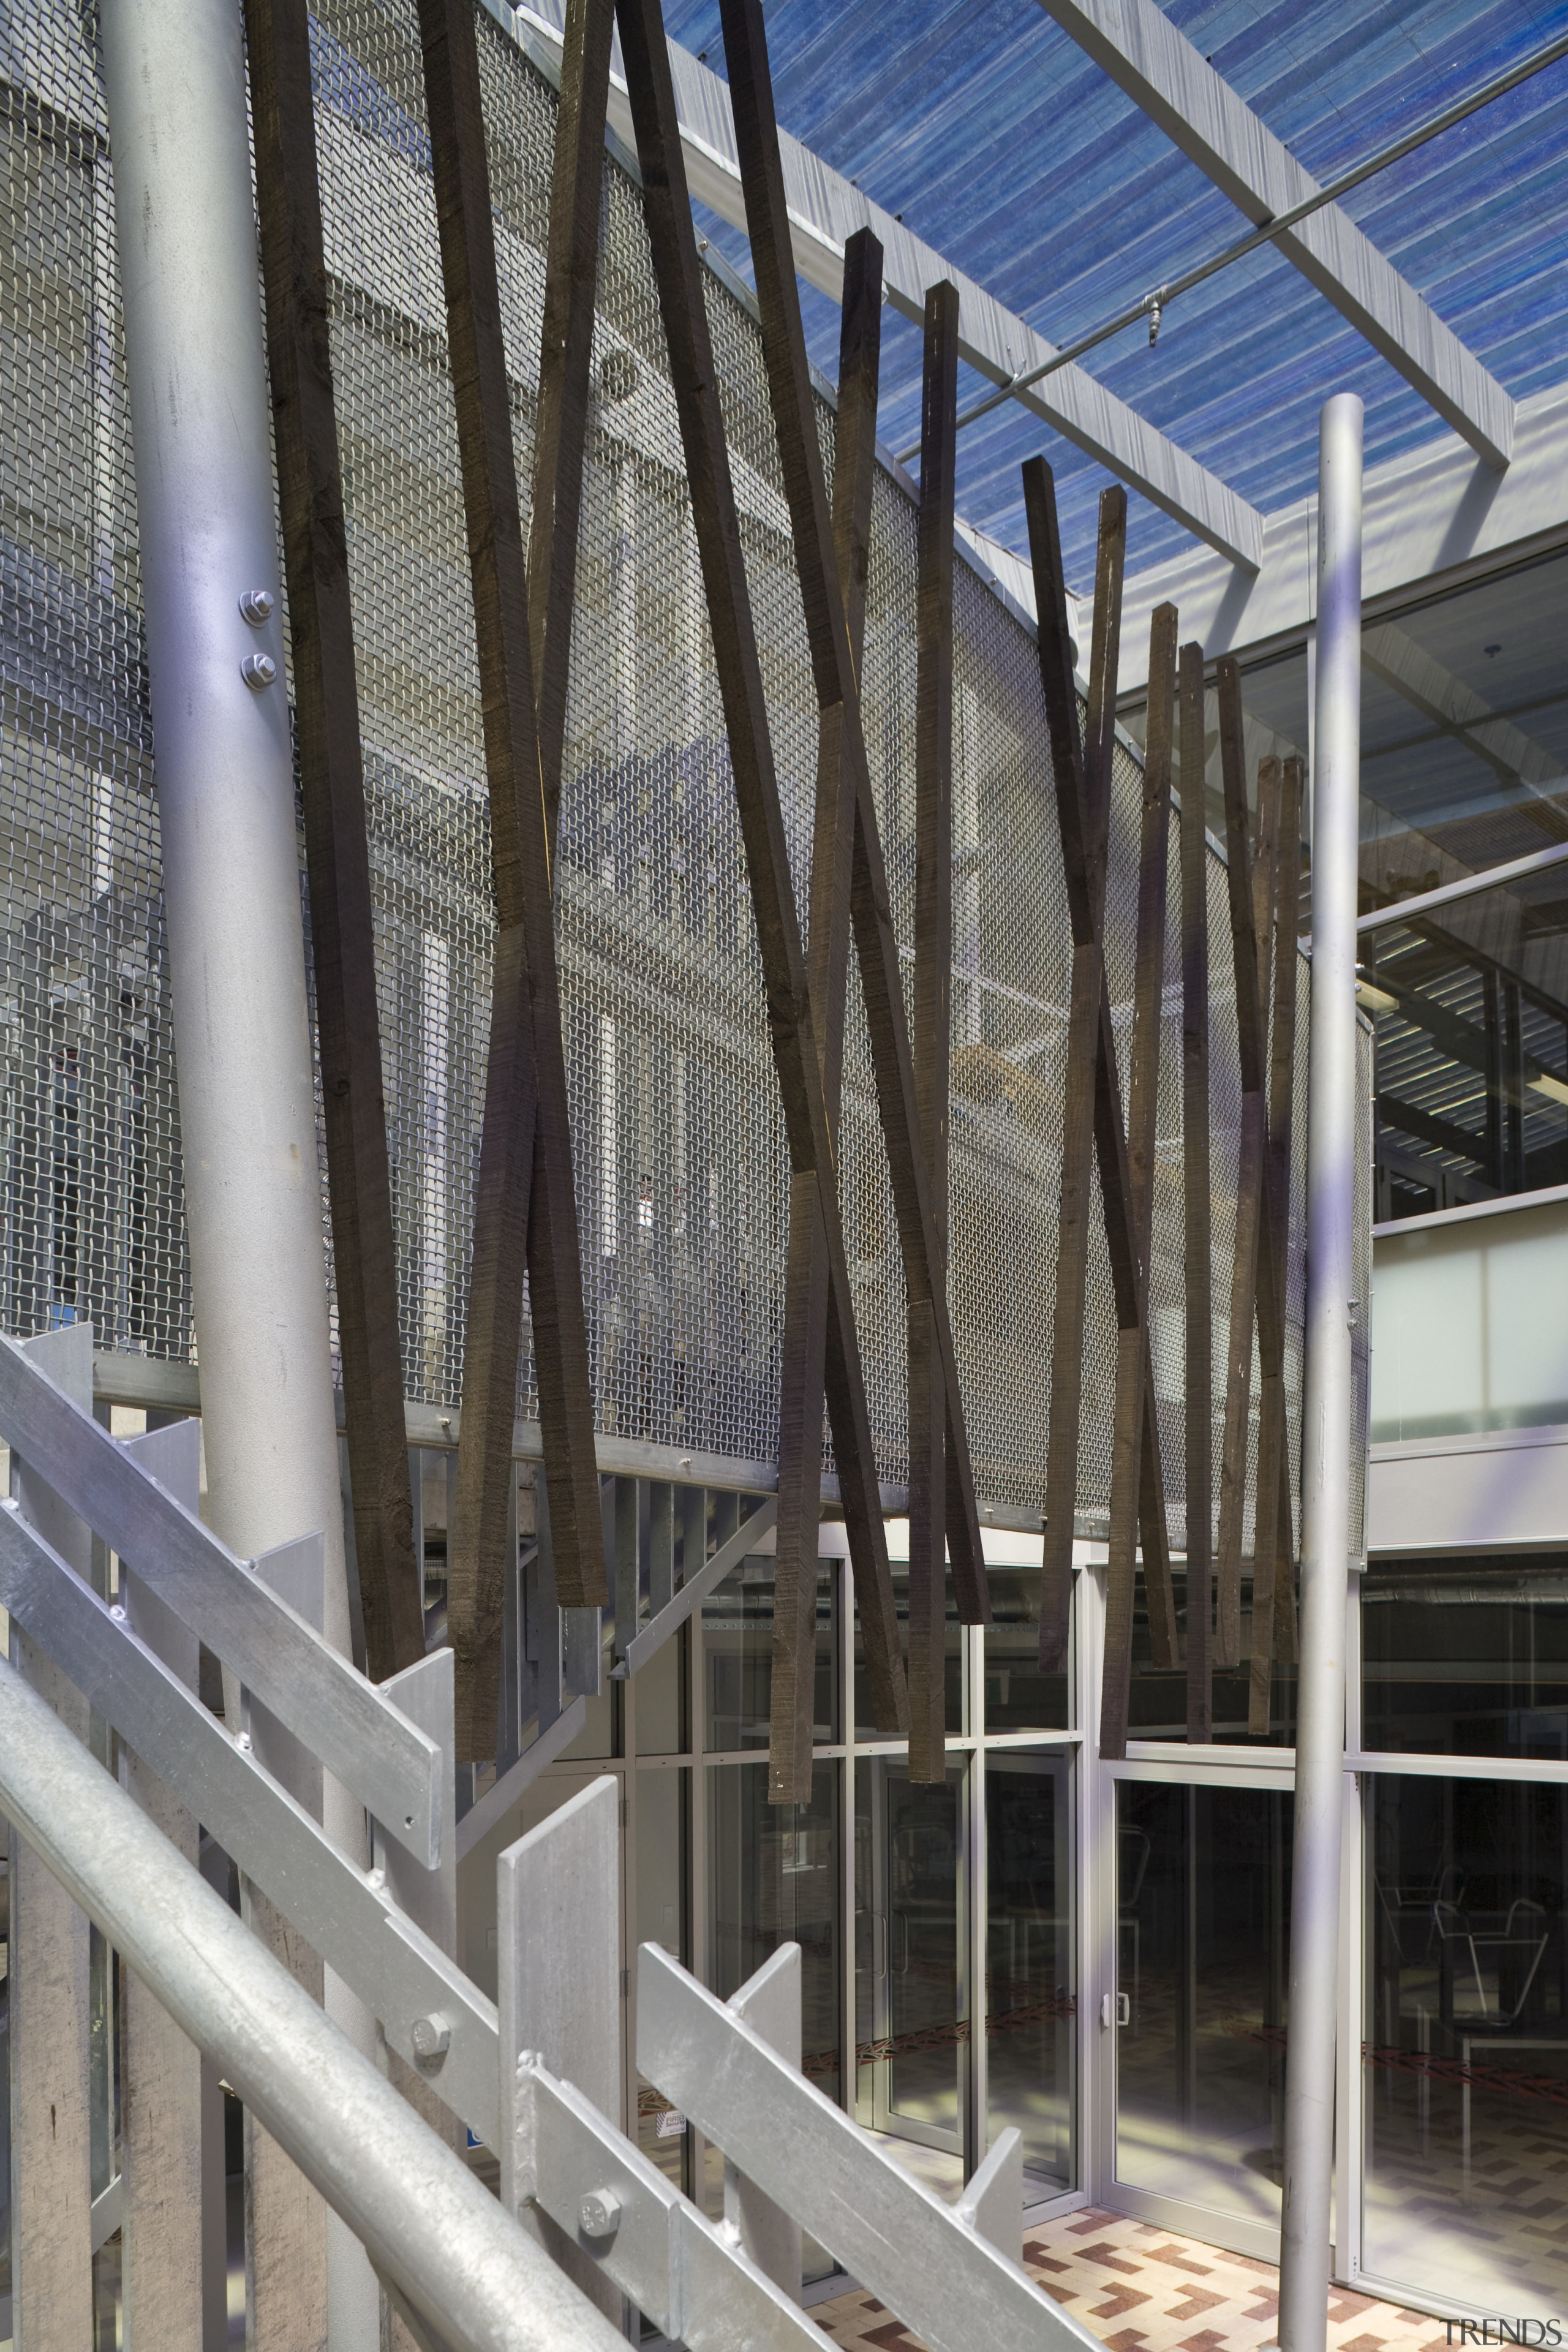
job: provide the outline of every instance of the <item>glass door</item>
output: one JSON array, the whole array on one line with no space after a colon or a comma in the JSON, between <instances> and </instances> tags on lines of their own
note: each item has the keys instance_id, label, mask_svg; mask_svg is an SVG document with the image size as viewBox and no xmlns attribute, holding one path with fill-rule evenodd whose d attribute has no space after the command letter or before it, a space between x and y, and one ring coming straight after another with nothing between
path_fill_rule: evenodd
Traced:
<instances>
[{"instance_id":1,"label":"glass door","mask_svg":"<svg viewBox=\"0 0 1568 2352\"><path fill-rule=\"evenodd\" d=\"M1070 1759L1066 1753L994 1749L986 1755L984 1779L986 1915L985 1918L987 2145L1012 2125L1023 2133L1026 2203L1036 2203L1072 2187L1074 2062L1077 2011L1069 1824Z\"/></svg>"},{"instance_id":2,"label":"glass door","mask_svg":"<svg viewBox=\"0 0 1568 2352\"><path fill-rule=\"evenodd\" d=\"M1117 2189L1144 2192L1163 2209L1179 2202L1268 2231L1278 2231L1280 2208L1292 1798L1286 1789L1119 1781L1116 1787L1117 1866L1114 1988L1104 2021L1113 2037L1115 2087L1114 2178ZM1194 2212L1190 2227L1201 2237L1204 2225Z\"/></svg>"},{"instance_id":3,"label":"glass door","mask_svg":"<svg viewBox=\"0 0 1568 2352\"><path fill-rule=\"evenodd\" d=\"M951 1769L943 1784L913 1783L905 1759L879 1756L860 1759L856 1766L857 2116L864 2126L952 2160L915 2168L951 2188L962 2176L961 2023L968 2007L963 1996L962 1768Z\"/></svg>"}]
</instances>

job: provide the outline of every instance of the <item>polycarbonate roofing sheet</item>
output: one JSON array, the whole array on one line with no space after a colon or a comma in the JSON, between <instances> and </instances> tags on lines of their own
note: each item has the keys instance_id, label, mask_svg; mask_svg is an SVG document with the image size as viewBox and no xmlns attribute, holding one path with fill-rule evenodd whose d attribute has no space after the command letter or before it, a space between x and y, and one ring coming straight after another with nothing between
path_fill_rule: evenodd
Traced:
<instances>
[{"instance_id":1,"label":"polycarbonate roofing sheet","mask_svg":"<svg viewBox=\"0 0 1568 2352\"><path fill-rule=\"evenodd\" d=\"M766 18L781 123L1058 345L1070 341L1247 232L1250 224L1032 0L772 0ZM1369 466L1436 438L1448 428L1288 260L1263 248L1169 307L1154 350L1140 324L1080 362L1205 465L1265 511L1292 503L1314 486L1319 407L1334 390L1355 390L1366 401ZM1516 399L1568 376L1568 59L1563 59L1349 194L1342 208ZM1170 0L1165 12L1321 184L1335 178L1568 29L1567 0L1317 0L1317 5L1255 5L1255 0ZM1069 576L1089 586L1101 467L1011 404L962 436L959 511L1016 550L1025 547L1018 467L1042 446L1057 469ZM920 335L886 314L881 434L895 447L919 439ZM670 0L669 33L723 74L718 0ZM1182 526L1134 497L1129 563L1141 569L1191 544ZM837 307L806 292L814 359L837 379ZM710 218L707 233L745 271L744 236ZM961 401L984 388L961 370Z\"/></svg>"}]
</instances>

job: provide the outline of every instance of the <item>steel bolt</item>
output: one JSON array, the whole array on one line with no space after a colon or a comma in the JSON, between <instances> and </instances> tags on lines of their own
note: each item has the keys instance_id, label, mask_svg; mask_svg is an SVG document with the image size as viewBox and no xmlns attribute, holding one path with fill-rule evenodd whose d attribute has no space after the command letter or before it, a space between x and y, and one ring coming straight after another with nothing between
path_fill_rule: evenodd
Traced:
<instances>
[{"instance_id":1,"label":"steel bolt","mask_svg":"<svg viewBox=\"0 0 1568 2352\"><path fill-rule=\"evenodd\" d=\"M274 600L270 593L263 588L246 591L239 599L239 609L244 619L250 626L260 629L270 617L274 609Z\"/></svg>"},{"instance_id":2,"label":"steel bolt","mask_svg":"<svg viewBox=\"0 0 1568 2352\"><path fill-rule=\"evenodd\" d=\"M448 2021L438 2013L416 2019L411 2029L410 2039L416 2061L423 2066L437 2067L450 2048L451 2034Z\"/></svg>"},{"instance_id":3,"label":"steel bolt","mask_svg":"<svg viewBox=\"0 0 1568 2352\"><path fill-rule=\"evenodd\" d=\"M621 2214L620 2200L613 2189L604 2189L584 2194L579 2207L579 2224L583 2234L592 2240L611 2236L617 2228Z\"/></svg>"},{"instance_id":4,"label":"steel bolt","mask_svg":"<svg viewBox=\"0 0 1568 2352\"><path fill-rule=\"evenodd\" d=\"M114 1622L125 1622L127 1613L123 1606L114 1602L110 1608L110 1615Z\"/></svg>"},{"instance_id":5,"label":"steel bolt","mask_svg":"<svg viewBox=\"0 0 1568 2352\"><path fill-rule=\"evenodd\" d=\"M252 654L245 658L240 665L241 674L247 685L254 691L258 693L267 689L275 682L277 676L277 666L270 656L264 654Z\"/></svg>"}]
</instances>

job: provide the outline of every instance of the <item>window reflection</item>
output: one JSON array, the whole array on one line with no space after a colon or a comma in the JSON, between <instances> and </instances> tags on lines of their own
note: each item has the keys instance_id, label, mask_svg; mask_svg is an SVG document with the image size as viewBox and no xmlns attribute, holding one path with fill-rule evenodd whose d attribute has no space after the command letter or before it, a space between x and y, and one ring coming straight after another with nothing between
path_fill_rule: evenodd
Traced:
<instances>
[{"instance_id":1,"label":"window reflection","mask_svg":"<svg viewBox=\"0 0 1568 2352\"><path fill-rule=\"evenodd\" d=\"M1038 1661L1041 1569L991 1565L987 1572L994 1622L983 1633L984 1657L985 1729L989 1732L1068 1728L1068 1688L1067 1672L1042 1673Z\"/></svg>"},{"instance_id":2,"label":"window reflection","mask_svg":"<svg viewBox=\"0 0 1568 2352\"><path fill-rule=\"evenodd\" d=\"M1295 1738L1297 1667L1275 1659L1270 1675L1271 1706L1268 1733L1254 1733L1249 1727L1252 1579L1249 1567L1244 1570L1241 1590L1241 1657L1235 1668L1213 1668L1212 1738L1226 1745L1292 1747ZM1187 1737L1186 1664L1163 1669L1153 1663L1143 1576L1142 1569L1136 1572L1132 1664L1129 1721L1130 1736L1144 1739L1168 1739L1184 1743ZM1185 1575L1179 1563L1173 1571L1180 1643L1184 1660L1186 1648Z\"/></svg>"},{"instance_id":3,"label":"window reflection","mask_svg":"<svg viewBox=\"0 0 1568 2352\"><path fill-rule=\"evenodd\" d=\"M1071 2186L1073 2048L1077 2006L1071 1917L1068 1818L1069 1759L1064 1755L1034 1755L1004 1750L987 1756L985 1779L986 1850L986 2035L988 2085L987 2144L1011 2125L1023 2133L1026 2205Z\"/></svg>"},{"instance_id":4,"label":"window reflection","mask_svg":"<svg viewBox=\"0 0 1568 2352\"><path fill-rule=\"evenodd\" d=\"M1564 2174L1568 2172L1568 2007L1562 1914L1568 1842L1568 1788L1536 1784L1378 1775L1372 1783L1368 1899L1370 1980L1363 2087L1365 2170L1363 2267L1381 2278L1421 2290L1430 2283L1434 2244L1441 2244L1443 2293L1492 2312L1552 2312L1560 2301Z\"/></svg>"},{"instance_id":5,"label":"window reflection","mask_svg":"<svg viewBox=\"0 0 1568 2352\"><path fill-rule=\"evenodd\" d=\"M1568 1578L1559 1556L1445 1563L1384 1563L1367 1573L1363 1590L1363 1745L1367 1750L1568 1759Z\"/></svg>"},{"instance_id":6,"label":"window reflection","mask_svg":"<svg viewBox=\"0 0 1568 2352\"><path fill-rule=\"evenodd\" d=\"M1292 1799L1263 1790L1121 1783L1118 1787L1117 2179L1133 2186L1270 2223L1278 2222L1281 2173Z\"/></svg>"},{"instance_id":7,"label":"window reflection","mask_svg":"<svg viewBox=\"0 0 1568 2352\"><path fill-rule=\"evenodd\" d=\"M769 1738L775 1562L765 1556L746 1559L703 1603L703 1634L707 1685L707 1748L717 1752L767 1747ZM814 1696L814 1737L824 1743L836 1738L835 1612L837 1563L819 1566L816 1594L816 1643Z\"/></svg>"}]
</instances>

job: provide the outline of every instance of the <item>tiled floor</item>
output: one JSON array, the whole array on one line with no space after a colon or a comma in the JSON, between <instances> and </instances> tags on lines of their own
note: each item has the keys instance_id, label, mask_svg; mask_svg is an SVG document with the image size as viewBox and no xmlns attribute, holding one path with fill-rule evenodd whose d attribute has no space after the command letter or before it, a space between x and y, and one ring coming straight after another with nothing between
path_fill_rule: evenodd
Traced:
<instances>
[{"instance_id":1,"label":"tiled floor","mask_svg":"<svg viewBox=\"0 0 1568 2352\"><path fill-rule=\"evenodd\" d=\"M1277 2273L1272 2265L1173 2236L1161 2227L1089 2208L1033 2230L1025 2238L1025 2260L1033 2276L1108 2347L1108 2352L1251 2352L1276 2340ZM1447 2352L1443 2323L1343 2290L1334 2290L1330 2302L1329 2352ZM811 2315L846 2352L914 2352L919 2341L870 2295L858 2291L816 2305Z\"/></svg>"}]
</instances>

